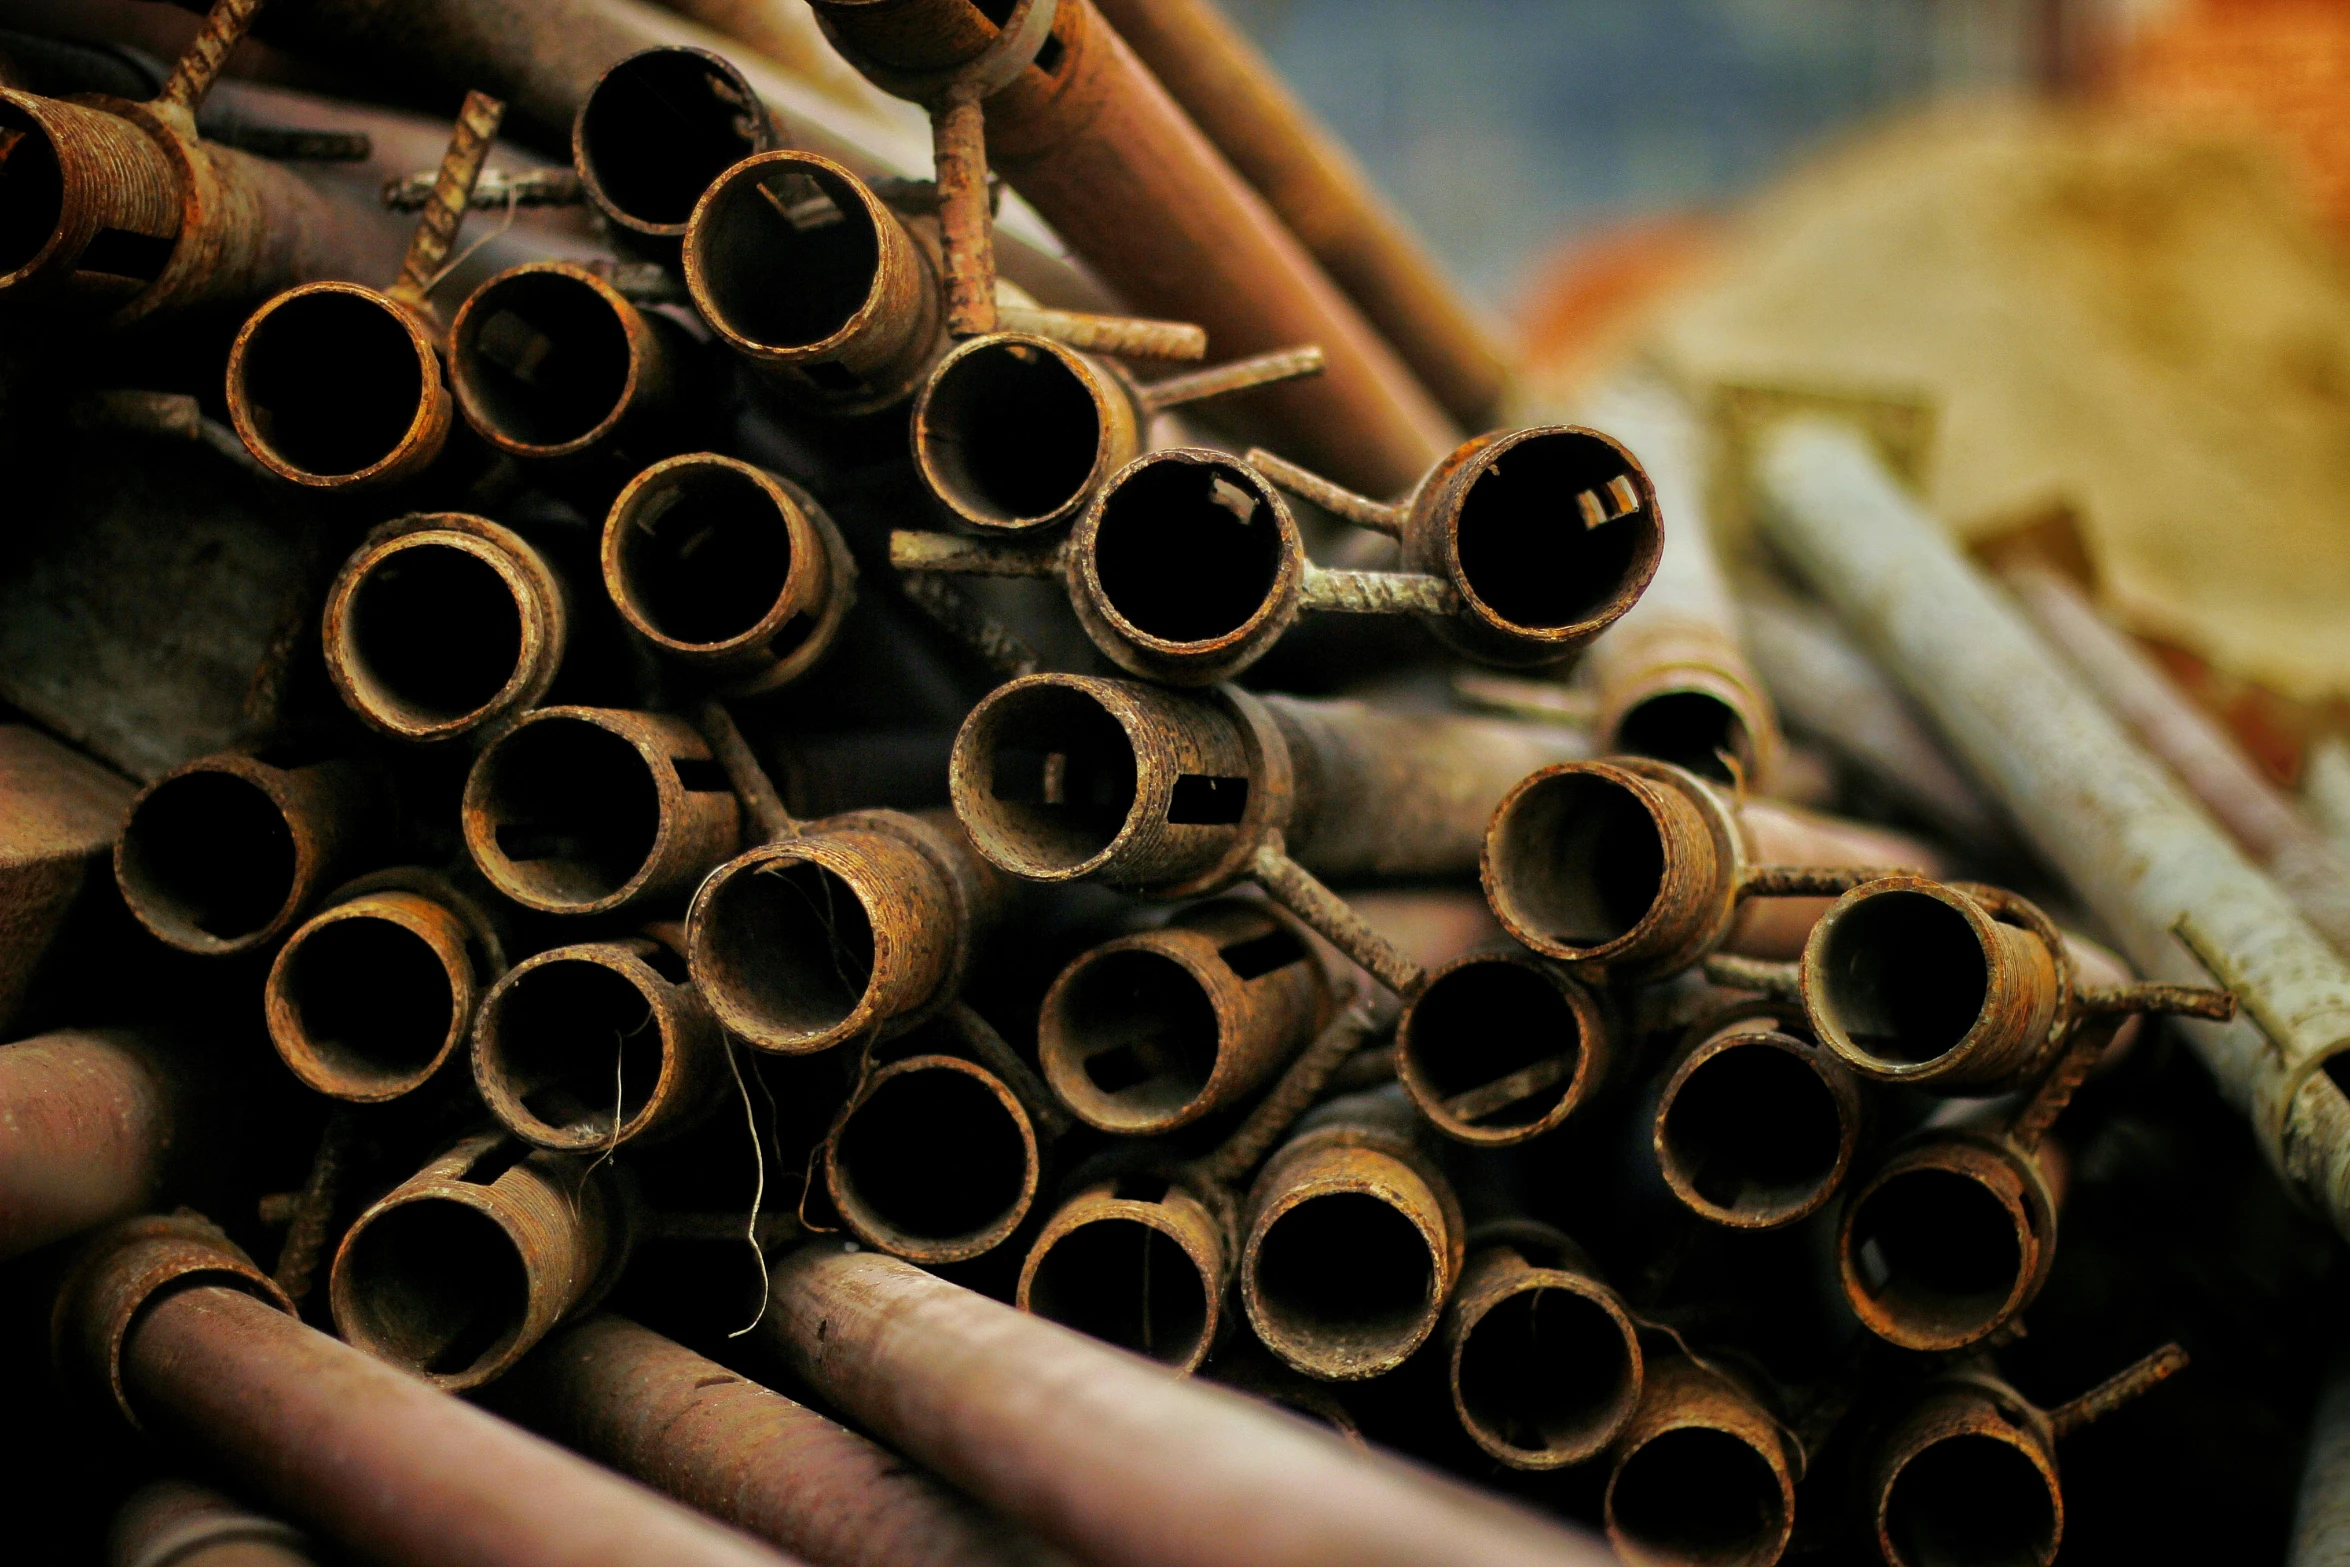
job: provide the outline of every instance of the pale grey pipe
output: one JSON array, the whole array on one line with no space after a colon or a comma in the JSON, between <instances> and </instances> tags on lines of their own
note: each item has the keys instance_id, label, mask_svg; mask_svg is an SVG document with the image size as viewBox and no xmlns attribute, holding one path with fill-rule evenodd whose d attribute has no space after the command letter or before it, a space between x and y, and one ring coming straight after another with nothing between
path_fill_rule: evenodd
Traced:
<instances>
[{"instance_id":1,"label":"pale grey pipe","mask_svg":"<svg viewBox=\"0 0 2350 1567\"><path fill-rule=\"evenodd\" d=\"M2339 1357L2327 1373L2312 1420L2289 1557L2289 1567L2350 1567L2350 1357Z\"/></svg>"},{"instance_id":2,"label":"pale grey pipe","mask_svg":"<svg viewBox=\"0 0 2350 1567\"><path fill-rule=\"evenodd\" d=\"M2322 1067L2350 1043L2350 969L2273 883L2260 873L2168 772L2132 740L1894 476L1860 432L1837 421L1804 417L1774 428L1756 445L1756 477L1765 535L1821 593L1930 718L1956 753L2152 979L2229 985L2244 1011L2229 1025L2178 1021L2232 1103L2247 1114L2275 1168L2340 1231L2350 1234L2350 1103ZM2173 933L2185 914L2212 976Z\"/></svg>"},{"instance_id":3,"label":"pale grey pipe","mask_svg":"<svg viewBox=\"0 0 2350 1567\"><path fill-rule=\"evenodd\" d=\"M2337 736L2323 736L2310 745L2304 766L2303 805L2342 856L2350 857L2350 744Z\"/></svg>"}]
</instances>

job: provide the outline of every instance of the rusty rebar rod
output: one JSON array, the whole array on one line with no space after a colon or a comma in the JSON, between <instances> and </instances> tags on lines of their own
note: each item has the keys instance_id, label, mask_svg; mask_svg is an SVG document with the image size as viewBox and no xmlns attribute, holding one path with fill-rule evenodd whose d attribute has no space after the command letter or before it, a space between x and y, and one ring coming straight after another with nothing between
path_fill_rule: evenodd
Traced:
<instances>
[{"instance_id":1,"label":"rusty rebar rod","mask_svg":"<svg viewBox=\"0 0 2350 1567\"><path fill-rule=\"evenodd\" d=\"M93 876L102 880L134 794L131 784L27 725L0 725L0 1036L4 1036L82 900Z\"/></svg>"}]
</instances>

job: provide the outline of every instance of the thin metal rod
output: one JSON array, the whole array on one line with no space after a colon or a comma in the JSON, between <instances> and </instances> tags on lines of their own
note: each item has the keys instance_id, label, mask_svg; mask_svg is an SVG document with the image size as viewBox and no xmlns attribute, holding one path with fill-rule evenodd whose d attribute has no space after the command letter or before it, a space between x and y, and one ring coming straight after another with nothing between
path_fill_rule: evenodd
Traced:
<instances>
[{"instance_id":1,"label":"thin metal rod","mask_svg":"<svg viewBox=\"0 0 2350 1567\"><path fill-rule=\"evenodd\" d=\"M1739 897L1836 897L1855 888L1886 877L1914 874L1908 870L1892 867L1851 867L1796 865L1761 865L1749 869L1738 886Z\"/></svg>"},{"instance_id":2,"label":"thin metal rod","mask_svg":"<svg viewBox=\"0 0 2350 1567\"><path fill-rule=\"evenodd\" d=\"M803 827L790 811L725 706L709 700L696 713L696 724L726 774L729 784L768 842L798 837Z\"/></svg>"},{"instance_id":3,"label":"thin metal rod","mask_svg":"<svg viewBox=\"0 0 2350 1567\"><path fill-rule=\"evenodd\" d=\"M1064 568L1059 542L1043 547L1025 543L977 539L943 533L894 529L890 537L891 564L901 572L931 572L1004 577L1058 577Z\"/></svg>"},{"instance_id":4,"label":"thin metal rod","mask_svg":"<svg viewBox=\"0 0 2350 1567\"><path fill-rule=\"evenodd\" d=\"M444 268L505 112L504 102L476 90L467 94L435 180L433 190L404 258L398 279L387 292L395 299L420 305Z\"/></svg>"},{"instance_id":5,"label":"thin metal rod","mask_svg":"<svg viewBox=\"0 0 2350 1567\"><path fill-rule=\"evenodd\" d=\"M1296 1119L1318 1099L1338 1069L1354 1056L1367 1041L1392 1027L1396 1014L1393 1004L1376 995L1356 1000L1342 1010L1293 1061L1240 1125L1221 1144L1190 1166L1194 1177L1207 1186L1230 1187L1255 1168Z\"/></svg>"},{"instance_id":6,"label":"thin metal rod","mask_svg":"<svg viewBox=\"0 0 2350 1567\"><path fill-rule=\"evenodd\" d=\"M2086 1392L2047 1412L2054 1435L2060 1440L2129 1403L2188 1366L2191 1358L2182 1346L2174 1342L2165 1345Z\"/></svg>"},{"instance_id":7,"label":"thin metal rod","mask_svg":"<svg viewBox=\"0 0 2350 1567\"><path fill-rule=\"evenodd\" d=\"M950 583L939 576L916 570L906 572L900 579L900 588L907 600L1002 679L1013 679L1036 672L1041 662L1033 649L1010 629L974 605Z\"/></svg>"},{"instance_id":8,"label":"thin metal rod","mask_svg":"<svg viewBox=\"0 0 2350 1567\"><path fill-rule=\"evenodd\" d=\"M1776 999L1800 1003L1802 998L1801 965L1795 962L1775 962L1716 952L1705 959L1703 969L1706 979L1715 985L1752 992Z\"/></svg>"},{"instance_id":9,"label":"thin metal rod","mask_svg":"<svg viewBox=\"0 0 2350 1567\"><path fill-rule=\"evenodd\" d=\"M1425 982L1425 971L1409 959L1317 879L1288 857L1277 833L1256 851L1249 874L1268 894L1399 996L1413 994Z\"/></svg>"},{"instance_id":10,"label":"thin metal rod","mask_svg":"<svg viewBox=\"0 0 2350 1567\"><path fill-rule=\"evenodd\" d=\"M234 47L244 38L265 0L216 0L198 32L177 61L156 102L192 112L203 103Z\"/></svg>"},{"instance_id":11,"label":"thin metal rod","mask_svg":"<svg viewBox=\"0 0 2350 1567\"><path fill-rule=\"evenodd\" d=\"M1249 389L1295 379L1322 375L1328 364L1320 346L1311 344L1242 359L1157 382L1142 389L1142 402L1152 413ZM1201 334L1201 356L1206 351L1205 333Z\"/></svg>"},{"instance_id":12,"label":"thin metal rod","mask_svg":"<svg viewBox=\"0 0 2350 1567\"><path fill-rule=\"evenodd\" d=\"M1330 569L1307 564L1302 574L1299 597L1302 608L1334 613L1451 615L1459 608L1459 598L1449 583L1438 577L1421 573Z\"/></svg>"},{"instance_id":13,"label":"thin metal rod","mask_svg":"<svg viewBox=\"0 0 2350 1567\"><path fill-rule=\"evenodd\" d=\"M941 238L945 256L947 331L958 338L997 331L996 275L988 192L988 168L981 96L975 83L957 82L931 110Z\"/></svg>"},{"instance_id":14,"label":"thin metal rod","mask_svg":"<svg viewBox=\"0 0 2350 1567\"><path fill-rule=\"evenodd\" d=\"M1203 329L1190 323L998 304L995 314L996 330L1042 336L1081 351L1124 358L1181 362L1197 361L1205 357L1208 337ZM1150 402L1150 388L1143 394L1147 406L1159 406Z\"/></svg>"},{"instance_id":15,"label":"thin metal rod","mask_svg":"<svg viewBox=\"0 0 2350 1567\"><path fill-rule=\"evenodd\" d=\"M568 168L546 168L515 172L485 169L470 191L468 205L474 211L581 205L587 200L577 173ZM420 213L431 200L440 177L438 170L426 170L386 181L379 198L388 210Z\"/></svg>"},{"instance_id":16,"label":"thin metal rod","mask_svg":"<svg viewBox=\"0 0 2350 1567\"><path fill-rule=\"evenodd\" d=\"M984 1067L989 1068L1020 1101L1041 1134L1056 1138L1074 1126L1074 1118L1062 1107L1039 1076L988 1021L967 1003L959 1000L951 1004L945 1015L947 1021Z\"/></svg>"},{"instance_id":17,"label":"thin metal rod","mask_svg":"<svg viewBox=\"0 0 2350 1567\"><path fill-rule=\"evenodd\" d=\"M1351 523L1399 538L1408 515L1406 506L1379 502L1345 488L1261 448L1251 448L1244 460L1272 483Z\"/></svg>"}]
</instances>

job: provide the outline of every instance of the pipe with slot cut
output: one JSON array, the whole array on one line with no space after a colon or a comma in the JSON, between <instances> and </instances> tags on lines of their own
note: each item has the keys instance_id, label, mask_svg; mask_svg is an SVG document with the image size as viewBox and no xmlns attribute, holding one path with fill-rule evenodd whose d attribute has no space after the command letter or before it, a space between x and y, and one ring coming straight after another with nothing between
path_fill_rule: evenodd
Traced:
<instances>
[{"instance_id":1,"label":"pipe with slot cut","mask_svg":"<svg viewBox=\"0 0 2350 1567\"><path fill-rule=\"evenodd\" d=\"M1281 350L1141 385L1120 366L1035 332L1006 330L962 341L931 370L914 405L912 435L916 471L934 500L955 521L987 534L1016 535L1044 530L1081 514L1109 479L1144 451L1152 420L1162 411L1323 372L1325 359L1315 346Z\"/></svg>"},{"instance_id":2,"label":"pipe with slot cut","mask_svg":"<svg viewBox=\"0 0 2350 1567\"><path fill-rule=\"evenodd\" d=\"M1511 789L1492 815L1482 861L1483 883L1496 915L1514 938L1555 961L1601 967L1611 979L1644 979L1676 973L1721 947L1755 956L1792 957L1832 897L1901 865L1932 870L1936 859L1923 845L1884 830L1841 822L1764 801L1738 798L1669 763L1633 756L1606 761L1565 763L1533 772Z\"/></svg>"},{"instance_id":3,"label":"pipe with slot cut","mask_svg":"<svg viewBox=\"0 0 2350 1567\"><path fill-rule=\"evenodd\" d=\"M172 947L199 955L226 956L261 949L286 931L380 838L380 801L376 786L359 764L341 759L276 765L257 756L221 753L182 764L154 781L137 795L114 850L114 872L126 905L148 931Z\"/></svg>"},{"instance_id":4,"label":"pipe with slot cut","mask_svg":"<svg viewBox=\"0 0 2350 1567\"><path fill-rule=\"evenodd\" d=\"M642 936L557 947L531 957L507 972L484 998L472 1035L472 1074L483 1103L503 1127L530 1145L565 1152L605 1155L623 1145L648 1146L689 1132L718 1105L730 1083L724 1034L687 977L680 926L654 925Z\"/></svg>"},{"instance_id":5,"label":"pipe with slot cut","mask_svg":"<svg viewBox=\"0 0 2350 1567\"><path fill-rule=\"evenodd\" d=\"M345 704L372 728L397 740L434 742L476 735L542 702L559 672L569 640L570 610L565 585L545 556L521 536L485 518L463 513L414 513L379 525L344 563L329 587L323 614L322 641L327 673Z\"/></svg>"},{"instance_id":6,"label":"pipe with slot cut","mask_svg":"<svg viewBox=\"0 0 2350 1567\"><path fill-rule=\"evenodd\" d=\"M558 914L604 914L651 907L683 897L739 845L742 811L707 743L689 724L668 715L583 707L537 708L501 733L476 759L466 781L462 810L466 844L475 864L496 889L529 909Z\"/></svg>"},{"instance_id":7,"label":"pipe with slot cut","mask_svg":"<svg viewBox=\"0 0 2350 1567\"><path fill-rule=\"evenodd\" d=\"M862 1436L623 1317L602 1313L559 1329L481 1398L493 1411L821 1567L1019 1567L1039 1561L1039 1543Z\"/></svg>"},{"instance_id":8,"label":"pipe with slot cut","mask_svg":"<svg viewBox=\"0 0 2350 1567\"><path fill-rule=\"evenodd\" d=\"M1517 946L1473 952L1431 972L1422 988L1408 1000L1398 1029L1395 1056L1397 1078L1431 1125L1450 1139L1484 1147L1516 1146L1556 1129L1608 1081L1618 1057L1613 1020L1598 995L1562 969Z\"/></svg>"},{"instance_id":9,"label":"pipe with slot cut","mask_svg":"<svg viewBox=\"0 0 2350 1567\"><path fill-rule=\"evenodd\" d=\"M1245 460L1268 481L1348 522L1399 539L1405 572L1440 579L1458 602L1450 615L1427 622L1447 647L1482 662L1520 668L1556 663L1576 654L1635 605L1658 570L1665 533L1654 487L1634 453L1611 436L1578 426L1548 425L1493 432L1467 442L1436 462L1392 504L1358 494L1266 450L1252 449Z\"/></svg>"},{"instance_id":10,"label":"pipe with slot cut","mask_svg":"<svg viewBox=\"0 0 2350 1567\"><path fill-rule=\"evenodd\" d=\"M1494 1567L1596 1567L1606 1556L1591 1538L1405 1461L1362 1450L1237 1393L1184 1378L925 1273L900 1259L815 1242L776 1263L770 1309L749 1336L758 1351L879 1441L1076 1558L1108 1567L1301 1567L1334 1561L1373 1567L1468 1559Z\"/></svg>"},{"instance_id":11,"label":"pipe with slot cut","mask_svg":"<svg viewBox=\"0 0 2350 1567\"><path fill-rule=\"evenodd\" d=\"M777 474L731 457L705 452L674 456L644 469L627 483L612 504L602 533L601 566L605 587L625 622L658 652L735 697L762 694L797 680L830 652L855 598L856 568L831 518L804 489Z\"/></svg>"},{"instance_id":12,"label":"pipe with slot cut","mask_svg":"<svg viewBox=\"0 0 2350 1567\"><path fill-rule=\"evenodd\" d=\"M1449 1182L1416 1141L1410 1103L1397 1088L1337 1098L1312 1112L1257 1176L1243 1208L1239 1293L1248 1322L1261 1342L1286 1364L1306 1375L1337 1382L1377 1376L1399 1366L1433 1334L1463 1266L1465 1222Z\"/></svg>"},{"instance_id":13,"label":"pipe with slot cut","mask_svg":"<svg viewBox=\"0 0 2350 1567\"><path fill-rule=\"evenodd\" d=\"M1627 1425L1641 1399L1644 1361L1635 1325L1620 1300L1572 1240L1547 1225L1521 1219L1481 1224L1470 1232L1465 1268L1442 1325L1452 1403L1463 1428L1482 1451L1512 1469L1541 1471L1583 1462L1603 1451Z\"/></svg>"},{"instance_id":14,"label":"pipe with slot cut","mask_svg":"<svg viewBox=\"0 0 2350 1567\"><path fill-rule=\"evenodd\" d=\"M271 297L244 322L231 347L227 369L227 403L236 432L256 460L281 479L315 490L389 486L415 479L434 466L449 442L456 408L443 359L443 333L428 294L443 272L503 114L504 104L476 91L468 94L397 280L384 291L342 281L303 284Z\"/></svg>"},{"instance_id":15,"label":"pipe with slot cut","mask_svg":"<svg viewBox=\"0 0 2350 1567\"><path fill-rule=\"evenodd\" d=\"M1608 1538L1623 1560L1634 1567L1772 1567L1785 1552L1794 1527L1796 1478L1804 1462L1791 1437L1743 1378L1724 1367L1678 1354L1647 1365L1640 1404L1616 1444L1604 1505Z\"/></svg>"},{"instance_id":16,"label":"pipe with slot cut","mask_svg":"<svg viewBox=\"0 0 2350 1567\"><path fill-rule=\"evenodd\" d=\"M0 301L100 318L117 327L178 316L236 314L291 284L345 271L365 252L362 224L300 178L262 158L198 138L195 117L226 55L250 25L261 0L218 0L159 95L148 103L88 94L68 102L0 85Z\"/></svg>"},{"instance_id":17,"label":"pipe with slot cut","mask_svg":"<svg viewBox=\"0 0 2350 1567\"><path fill-rule=\"evenodd\" d=\"M388 1567L441 1567L457 1561L545 1567L788 1567L786 1557L300 1323L284 1295L215 1228L193 1214L128 1221L92 1243L61 1290L56 1312L62 1374L87 1405L110 1406L168 1450L191 1459L320 1538Z\"/></svg>"},{"instance_id":18,"label":"pipe with slot cut","mask_svg":"<svg viewBox=\"0 0 2350 1567\"><path fill-rule=\"evenodd\" d=\"M956 812L981 854L1015 876L1044 883L1092 879L1158 899L1205 895L1247 878L1399 994L1420 983L1421 971L1316 880L1456 876L1474 861L1485 815L1514 781L1558 755L1565 744L1556 732L1486 720L1403 717L1352 703L1257 697L1228 686L1193 693L1075 675L1037 674L996 687L963 722L949 767Z\"/></svg>"},{"instance_id":19,"label":"pipe with slot cut","mask_svg":"<svg viewBox=\"0 0 2350 1567\"><path fill-rule=\"evenodd\" d=\"M530 1147L497 1131L468 1136L359 1214L335 1250L328 1295L337 1332L346 1341L447 1391L483 1386L510 1368L562 1319L591 1309L616 1280L627 1259L633 1227L628 1198L611 1164Z\"/></svg>"},{"instance_id":20,"label":"pipe with slot cut","mask_svg":"<svg viewBox=\"0 0 2350 1567\"><path fill-rule=\"evenodd\" d=\"M1244 1099L1278 1073L1324 1026L1333 1004L1329 982L1305 935L1282 913L1255 901L1225 899L1188 907L1158 929L1115 939L1080 956L1058 975L1043 1000L1038 1027L1038 1058L1054 1094L1081 1121L1098 1130L1126 1136L1159 1135L1190 1125Z\"/></svg>"},{"instance_id":21,"label":"pipe with slot cut","mask_svg":"<svg viewBox=\"0 0 2350 1567\"><path fill-rule=\"evenodd\" d=\"M736 65L705 48L671 45L639 50L603 69L581 102L571 126L571 148L582 191L632 250L674 263L697 203L715 180L744 160L786 145L773 117Z\"/></svg>"},{"instance_id":22,"label":"pipe with slot cut","mask_svg":"<svg viewBox=\"0 0 2350 1567\"><path fill-rule=\"evenodd\" d=\"M983 1256L1010 1237L1033 1206L1040 1175L1038 1139L1027 1108L1005 1082L984 1067L952 1055L922 1054L889 1063L872 1072L836 1119L822 1147L826 1190L851 1232L872 1247L928 1266Z\"/></svg>"},{"instance_id":23,"label":"pipe with slot cut","mask_svg":"<svg viewBox=\"0 0 2350 1567\"><path fill-rule=\"evenodd\" d=\"M508 268L484 282L459 307L449 326L448 371L457 404L468 423L490 446L575 488L597 491L690 444L701 401L692 359L696 346L684 328L660 311L641 308L599 270L570 261L539 261Z\"/></svg>"},{"instance_id":24,"label":"pipe with slot cut","mask_svg":"<svg viewBox=\"0 0 2350 1567\"><path fill-rule=\"evenodd\" d=\"M348 1103L379 1103L423 1088L463 1044L474 1025L477 1005L507 967L504 941L488 907L441 874L421 867L401 867L360 878L335 890L320 911L293 932L275 958L263 988L264 1017L279 1056L306 1087Z\"/></svg>"},{"instance_id":25,"label":"pipe with slot cut","mask_svg":"<svg viewBox=\"0 0 2350 1567\"><path fill-rule=\"evenodd\" d=\"M253 1511L222 1492L178 1478L154 1480L130 1495L116 1512L107 1532L107 1567L314 1567L318 1560L310 1541L298 1530L279 1519Z\"/></svg>"},{"instance_id":26,"label":"pipe with slot cut","mask_svg":"<svg viewBox=\"0 0 2350 1567\"><path fill-rule=\"evenodd\" d=\"M1731 1004L1695 1021L1685 1033L1686 1042L1663 1071L1650 1127L1650 1142L1666 1185L1683 1207L1716 1225L1751 1230L1780 1229L1818 1213L1842 1187L1858 1148L1865 1111L1857 1083L1837 1059L1814 1041L1797 1005L1763 1001Z\"/></svg>"}]
</instances>

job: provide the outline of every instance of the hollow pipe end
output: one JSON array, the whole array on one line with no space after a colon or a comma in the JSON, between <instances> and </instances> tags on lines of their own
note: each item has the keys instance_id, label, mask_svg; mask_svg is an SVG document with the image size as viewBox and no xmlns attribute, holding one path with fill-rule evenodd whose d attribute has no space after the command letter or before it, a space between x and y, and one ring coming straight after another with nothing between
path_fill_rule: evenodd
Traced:
<instances>
[{"instance_id":1,"label":"hollow pipe end","mask_svg":"<svg viewBox=\"0 0 2350 1567\"><path fill-rule=\"evenodd\" d=\"M230 346L225 394L234 429L254 458L281 479L310 489L337 490L385 486L416 477L442 453L455 418L455 405L441 362L435 322L381 291L353 283L327 281L301 284L269 299L245 321ZM313 366L275 361L279 352L347 335L352 326L365 333L372 356L365 369L389 380L395 395L410 398L404 420L396 410L365 449L345 450L332 443L312 448L319 410L335 407L355 369L349 354ZM282 410L298 409L313 425L300 442L289 441ZM304 317L329 314L328 323L304 322ZM329 451L351 464L326 464Z\"/></svg>"}]
</instances>

